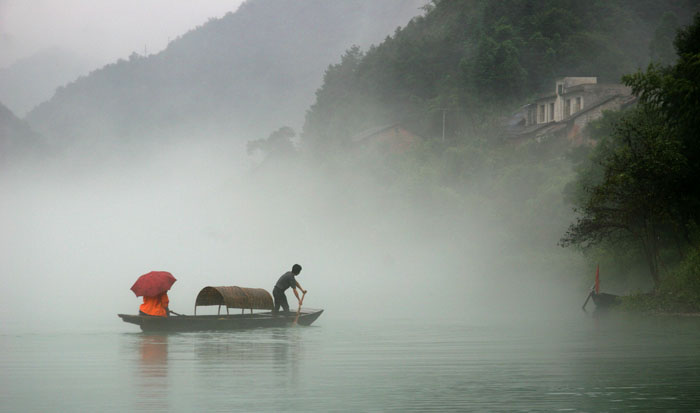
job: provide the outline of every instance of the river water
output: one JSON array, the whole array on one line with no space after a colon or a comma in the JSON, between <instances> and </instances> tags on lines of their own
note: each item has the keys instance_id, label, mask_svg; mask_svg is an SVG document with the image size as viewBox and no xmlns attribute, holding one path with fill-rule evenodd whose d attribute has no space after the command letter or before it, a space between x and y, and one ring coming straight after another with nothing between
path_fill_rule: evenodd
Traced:
<instances>
[{"instance_id":1,"label":"river water","mask_svg":"<svg viewBox=\"0 0 700 413\"><path fill-rule=\"evenodd\" d=\"M145 334L115 318L114 329L0 334L0 411L441 411L599 411L700 410L700 320L695 318L599 319L583 316L566 320L497 321L486 323L400 319L336 319L325 314L313 326L231 332L208 332L165 334Z\"/></svg>"}]
</instances>

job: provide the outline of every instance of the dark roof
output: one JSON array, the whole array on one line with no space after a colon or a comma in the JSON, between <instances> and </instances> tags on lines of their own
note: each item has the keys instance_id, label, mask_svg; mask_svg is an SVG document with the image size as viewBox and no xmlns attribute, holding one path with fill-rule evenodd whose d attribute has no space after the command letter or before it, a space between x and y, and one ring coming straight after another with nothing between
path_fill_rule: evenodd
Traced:
<instances>
[{"instance_id":1,"label":"dark roof","mask_svg":"<svg viewBox=\"0 0 700 413\"><path fill-rule=\"evenodd\" d=\"M584 91L592 89L596 90L614 88L619 88L624 87L620 84L606 83L584 83L565 88L561 96L565 96L570 94ZM556 98L557 94L546 94L539 97L534 100L534 102L538 102L542 100Z\"/></svg>"},{"instance_id":2,"label":"dark roof","mask_svg":"<svg viewBox=\"0 0 700 413\"><path fill-rule=\"evenodd\" d=\"M567 122L576 118L604 104L617 98L624 97L625 99L622 103L621 101L622 106L626 106L636 101L637 98L634 96L627 96L620 94L615 94L599 101L595 104L587 107L575 113L562 121L560 122Z\"/></svg>"},{"instance_id":3,"label":"dark roof","mask_svg":"<svg viewBox=\"0 0 700 413\"><path fill-rule=\"evenodd\" d=\"M555 94L547 94L549 95L544 95L535 99L535 102L539 102L539 101L547 99L556 98L557 95Z\"/></svg>"},{"instance_id":4,"label":"dark roof","mask_svg":"<svg viewBox=\"0 0 700 413\"><path fill-rule=\"evenodd\" d=\"M535 133L546 128L547 128L553 124L553 122L549 122L547 123L534 124L525 126L518 124L509 124L506 128L504 138L506 140Z\"/></svg>"},{"instance_id":5,"label":"dark roof","mask_svg":"<svg viewBox=\"0 0 700 413\"><path fill-rule=\"evenodd\" d=\"M400 128L408 132L412 135L420 138L425 139L424 136L418 134L411 130L410 128L406 127L404 123L393 123L373 128L367 129L351 137L352 142L357 143L361 142L371 137L382 133L393 128Z\"/></svg>"},{"instance_id":6,"label":"dark roof","mask_svg":"<svg viewBox=\"0 0 700 413\"><path fill-rule=\"evenodd\" d=\"M566 95L570 93L573 93L585 90L585 87L591 85L600 86L602 85L594 84L580 84L565 89L563 94L561 95Z\"/></svg>"},{"instance_id":7,"label":"dark roof","mask_svg":"<svg viewBox=\"0 0 700 413\"><path fill-rule=\"evenodd\" d=\"M352 136L351 139L354 142L359 142L366 139L370 137L381 133L392 128L400 126L399 122L398 123L390 124L367 129L357 134Z\"/></svg>"}]
</instances>

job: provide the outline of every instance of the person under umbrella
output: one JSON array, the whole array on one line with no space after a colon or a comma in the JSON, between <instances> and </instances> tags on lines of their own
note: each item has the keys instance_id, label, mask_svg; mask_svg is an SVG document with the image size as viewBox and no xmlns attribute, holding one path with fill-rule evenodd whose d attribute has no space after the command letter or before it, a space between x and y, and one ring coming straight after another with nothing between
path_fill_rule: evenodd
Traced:
<instances>
[{"instance_id":1,"label":"person under umbrella","mask_svg":"<svg viewBox=\"0 0 700 413\"><path fill-rule=\"evenodd\" d=\"M157 316L168 317L170 312L168 305L169 305L169 299L166 291L156 296L143 296L143 304L140 305L139 310L139 315L144 315Z\"/></svg>"},{"instance_id":2,"label":"person under umbrella","mask_svg":"<svg viewBox=\"0 0 700 413\"><path fill-rule=\"evenodd\" d=\"M176 280L169 272L161 271L153 271L141 276L134 284L131 289L138 296L143 296L143 302L139 309L139 314L142 315L168 317L170 313L175 313L169 310L169 300L167 292Z\"/></svg>"}]
</instances>

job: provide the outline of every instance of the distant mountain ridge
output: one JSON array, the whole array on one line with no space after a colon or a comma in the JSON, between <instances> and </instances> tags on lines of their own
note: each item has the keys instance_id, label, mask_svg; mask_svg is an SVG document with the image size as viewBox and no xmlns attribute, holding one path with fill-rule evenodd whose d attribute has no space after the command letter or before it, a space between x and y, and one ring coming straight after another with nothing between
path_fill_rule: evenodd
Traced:
<instances>
[{"instance_id":1,"label":"distant mountain ridge","mask_svg":"<svg viewBox=\"0 0 700 413\"><path fill-rule=\"evenodd\" d=\"M25 154L37 147L40 142L40 136L28 126L26 122L20 119L9 109L0 102L0 162L4 163L23 154Z\"/></svg>"},{"instance_id":2,"label":"distant mountain ridge","mask_svg":"<svg viewBox=\"0 0 700 413\"><path fill-rule=\"evenodd\" d=\"M90 69L96 66L83 57L55 47L43 50L31 56L17 61L8 67L0 69L0 100L18 116L22 117L37 105L51 98L56 88L76 79L77 77L88 73Z\"/></svg>"},{"instance_id":3,"label":"distant mountain ridge","mask_svg":"<svg viewBox=\"0 0 700 413\"><path fill-rule=\"evenodd\" d=\"M146 139L153 136L219 134L245 134L244 139L260 137L283 125L300 128L306 108L312 103L315 89L321 85L323 72L328 65L339 60L343 52L354 44L364 47L379 41L418 14L425 0L347 0L343 2L319 0L248 0L234 13L210 21L175 40L162 52L144 57L136 54L95 71L57 90L53 98L31 111L26 118L34 128L53 141L66 142L81 139Z\"/></svg>"}]
</instances>

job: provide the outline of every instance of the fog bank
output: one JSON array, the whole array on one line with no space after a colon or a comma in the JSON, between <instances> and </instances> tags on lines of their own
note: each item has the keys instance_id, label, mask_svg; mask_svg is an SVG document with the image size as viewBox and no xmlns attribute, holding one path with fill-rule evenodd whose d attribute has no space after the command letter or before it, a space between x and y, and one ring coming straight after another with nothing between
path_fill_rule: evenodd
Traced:
<instances>
[{"instance_id":1,"label":"fog bank","mask_svg":"<svg viewBox=\"0 0 700 413\"><path fill-rule=\"evenodd\" d=\"M436 206L435 202L411 203L401 194L394 193L362 173L333 175L296 160L262 168L242 156L239 145L204 139L197 142L162 144L156 148L117 152L106 158L96 158L79 149L53 161L21 163L1 175L0 225L4 228L1 248L3 288L0 315L5 329L65 328L88 325L117 326L116 313L135 313L140 302L129 289L138 276L152 270L170 270L178 280L169 293L173 310L190 315L197 292L207 285L234 285L271 289L278 277L296 262L305 267L298 281L310 292L305 301L306 306L327 309L324 318L432 317L486 320L496 317L544 316L575 308L565 274L541 273L542 263L523 266L528 257L520 257L502 243L503 230L484 220L484 206Z\"/></svg>"}]
</instances>

